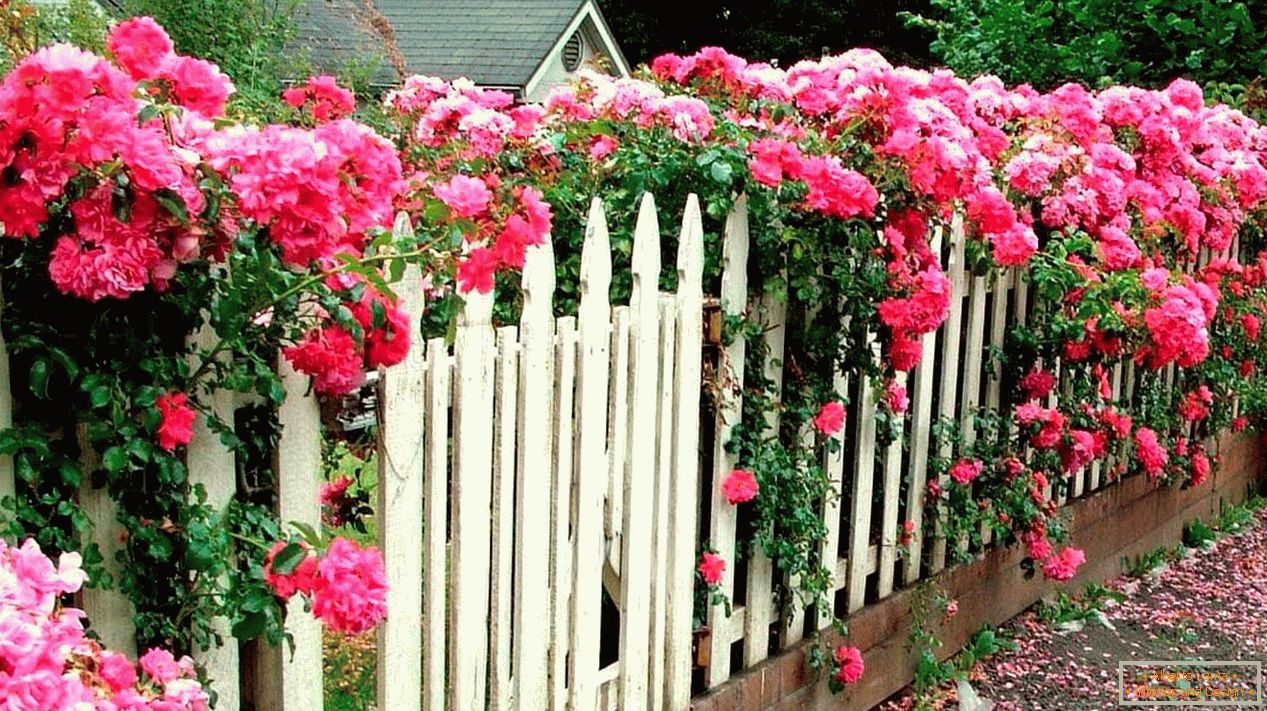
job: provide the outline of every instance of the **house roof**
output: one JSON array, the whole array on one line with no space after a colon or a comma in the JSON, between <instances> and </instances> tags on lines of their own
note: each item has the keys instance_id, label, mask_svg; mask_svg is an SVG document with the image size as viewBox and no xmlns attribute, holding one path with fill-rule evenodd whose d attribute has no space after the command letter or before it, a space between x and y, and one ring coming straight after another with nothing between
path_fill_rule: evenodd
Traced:
<instances>
[{"instance_id":1,"label":"house roof","mask_svg":"<svg viewBox=\"0 0 1267 711\"><path fill-rule=\"evenodd\" d=\"M523 88L589 0L304 0L297 10L297 44L308 48L311 60L321 69L332 69L348 59L376 55L385 59L374 80L389 83L396 79L393 65L403 64L406 72L439 76L445 78L467 77L481 85ZM384 39L385 34L391 36L395 44Z\"/></svg>"}]
</instances>

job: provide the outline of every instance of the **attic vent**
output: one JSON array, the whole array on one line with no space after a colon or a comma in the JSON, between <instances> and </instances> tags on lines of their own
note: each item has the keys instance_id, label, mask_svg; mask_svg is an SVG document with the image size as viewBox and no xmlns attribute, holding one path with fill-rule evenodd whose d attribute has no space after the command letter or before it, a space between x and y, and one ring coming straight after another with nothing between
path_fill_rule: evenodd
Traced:
<instances>
[{"instance_id":1,"label":"attic vent","mask_svg":"<svg viewBox=\"0 0 1267 711\"><path fill-rule=\"evenodd\" d=\"M565 69L570 72L575 71L580 66L583 47L583 41L579 30L567 40L562 50L562 59Z\"/></svg>"}]
</instances>

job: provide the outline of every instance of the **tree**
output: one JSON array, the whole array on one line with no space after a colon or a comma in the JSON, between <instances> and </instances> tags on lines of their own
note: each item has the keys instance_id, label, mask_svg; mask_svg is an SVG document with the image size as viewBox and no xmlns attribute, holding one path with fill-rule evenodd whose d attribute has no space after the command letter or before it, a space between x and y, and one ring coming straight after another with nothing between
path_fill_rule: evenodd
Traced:
<instances>
[{"instance_id":1,"label":"tree","mask_svg":"<svg viewBox=\"0 0 1267 711\"><path fill-rule=\"evenodd\" d=\"M666 0L600 0L599 4L626 56L634 63L647 61L664 52L692 52L702 46L717 45L739 55L764 60L776 59L785 66L803 58L819 56L825 48L834 53L857 46L875 47L894 62L926 66L933 60L927 46L933 34L921 28L907 28L895 11L924 12L928 7L928 0L858 0L844 4L836 0L772 0L762 3L743 3L732 0L704 0L693 3L670 2Z\"/></svg>"},{"instance_id":2,"label":"tree","mask_svg":"<svg viewBox=\"0 0 1267 711\"><path fill-rule=\"evenodd\" d=\"M996 74L1009 83L1029 83L1043 90L1072 80L1098 87L1113 82L1159 87L1178 77L1188 77L1220 93L1233 92L1267 73L1267 3L1224 0L992 0L930 0L936 15L907 14L909 24L937 33L930 49L954 71L966 75L983 73Z\"/></svg>"}]
</instances>

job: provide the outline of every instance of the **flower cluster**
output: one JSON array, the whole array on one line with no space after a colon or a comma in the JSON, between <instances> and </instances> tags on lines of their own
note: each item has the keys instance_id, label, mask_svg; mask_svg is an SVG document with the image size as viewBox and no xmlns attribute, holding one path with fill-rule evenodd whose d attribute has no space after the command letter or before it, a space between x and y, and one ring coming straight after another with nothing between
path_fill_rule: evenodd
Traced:
<instances>
[{"instance_id":1,"label":"flower cluster","mask_svg":"<svg viewBox=\"0 0 1267 711\"><path fill-rule=\"evenodd\" d=\"M87 636L82 623L83 611L59 605L60 597L78 591L87 579L76 553L64 553L55 565L30 538L17 548L0 541L0 629L5 643L0 644L0 697L10 709L88 709L178 711L207 711L210 707L208 695L195 678L193 663L187 656L177 660L168 650L152 649L140 658L139 665L118 652L106 650Z\"/></svg>"},{"instance_id":2,"label":"flower cluster","mask_svg":"<svg viewBox=\"0 0 1267 711\"><path fill-rule=\"evenodd\" d=\"M304 544L279 542L274 544L265 561L265 580L278 597L287 601L297 593L309 597L313 614L332 630L355 635L373 629L386 615L387 582L382 554L376 547L365 547L342 537L333 539L321 556Z\"/></svg>"}]
</instances>

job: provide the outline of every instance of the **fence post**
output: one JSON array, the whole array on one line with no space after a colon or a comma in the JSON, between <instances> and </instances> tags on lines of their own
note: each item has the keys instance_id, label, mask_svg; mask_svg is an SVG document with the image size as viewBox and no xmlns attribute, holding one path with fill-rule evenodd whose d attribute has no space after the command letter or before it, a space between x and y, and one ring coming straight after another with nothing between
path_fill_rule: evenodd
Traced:
<instances>
[{"instance_id":1,"label":"fence post","mask_svg":"<svg viewBox=\"0 0 1267 711\"><path fill-rule=\"evenodd\" d=\"M278 514L283 525L298 522L320 529L320 510L318 495L321 466L321 434L319 405L311 391L308 377L295 371L284 357L279 357L279 375L286 395L276 414L282 430L274 456L274 467L278 483ZM261 645L259 657L261 668L257 706L261 711L318 711L323 708L322 663L322 641L320 624L304 608L304 602L296 596L286 605L286 626L294 641L294 654L287 645Z\"/></svg>"},{"instance_id":2,"label":"fence post","mask_svg":"<svg viewBox=\"0 0 1267 711\"><path fill-rule=\"evenodd\" d=\"M422 666L421 661L422 629L423 504L424 420L419 411L425 401L426 354L417 329L424 306L423 284L419 268L410 265L396 289L399 307L409 315L409 338L413 341L403 362L379 374L378 425L378 515L379 541L386 565L388 614L378 632L378 708L406 711L418 711L421 707ZM413 235L407 213L398 213L393 230L397 238Z\"/></svg>"},{"instance_id":3,"label":"fence post","mask_svg":"<svg viewBox=\"0 0 1267 711\"><path fill-rule=\"evenodd\" d=\"M875 461L876 428L875 417L876 404L871 379L864 374L859 376L857 420L855 427L856 448L854 460L849 528L850 553L848 558L847 611L851 613L861 608L865 602L866 580L871 570L871 548L870 537ZM868 333L868 349L874 352L877 344Z\"/></svg>"},{"instance_id":4,"label":"fence post","mask_svg":"<svg viewBox=\"0 0 1267 711\"><path fill-rule=\"evenodd\" d=\"M710 506L711 529L707 541L727 560L728 568L721 581L722 592L729 598L733 597L734 586L736 510L721 493L720 486L737 462L735 455L725 448L741 416L746 344L744 337L737 335L723 350L716 371L721 383L718 389L715 417L716 433L713 446L713 466L712 485L706 496ZM747 265L749 246L747 195L740 195L727 217L722 254L721 308L724 316L739 316L745 312L747 301ZM729 679L731 662L732 625L721 606L709 606L707 618L710 634L709 664L706 671L706 684L710 689Z\"/></svg>"},{"instance_id":5,"label":"fence post","mask_svg":"<svg viewBox=\"0 0 1267 711\"><path fill-rule=\"evenodd\" d=\"M218 433L211 428L205 414L200 414L194 423L192 437L186 453L189 481L191 485L202 485L207 495L207 504L221 515L236 496L236 461L233 451L222 443ZM209 649L194 649L194 657L206 670L217 693L217 711L237 711L241 704L239 652L238 641L232 636L229 619L217 616L211 622L211 627L222 643ZM204 404L220 422L231 428L234 420L234 393L221 389L206 394ZM218 340L210 323L205 323L192 338L195 354L199 350L210 350ZM221 580L221 585L228 585L226 574Z\"/></svg>"},{"instance_id":6,"label":"fence post","mask_svg":"<svg viewBox=\"0 0 1267 711\"><path fill-rule=\"evenodd\" d=\"M115 581L113 589L87 587L82 590L83 609L87 615L92 628L106 646L133 657L137 654L133 607L127 596L119 589L120 567L115 555L124 547L120 538L122 531L117 518L118 506L105 486L98 488L93 486L92 474L100 465L99 455L92 449L88 441L86 426L80 425L75 429L81 456L82 476L79 493L80 506L84 514L92 523L88 541L96 544L103 558L103 568Z\"/></svg>"},{"instance_id":7,"label":"fence post","mask_svg":"<svg viewBox=\"0 0 1267 711\"><path fill-rule=\"evenodd\" d=\"M573 569L571 648L569 657L571 708L575 710L597 708L601 613L604 527L603 502L606 491L608 465L606 448L611 310L609 300L611 261L608 230L601 200L595 198L591 204L581 256L577 401L579 423L577 456L576 499L575 555Z\"/></svg>"},{"instance_id":8,"label":"fence post","mask_svg":"<svg viewBox=\"0 0 1267 711\"><path fill-rule=\"evenodd\" d=\"M624 480L625 499L621 583L622 613L620 639L620 709L647 709L652 562L651 557L654 483L657 394L658 356L657 299L660 268L660 236L654 201L650 193L644 193L636 225L632 258L633 281L630 302L631 321L630 332L630 450Z\"/></svg>"},{"instance_id":9,"label":"fence post","mask_svg":"<svg viewBox=\"0 0 1267 711\"><path fill-rule=\"evenodd\" d=\"M698 198L692 193L688 198L678 248L677 323L673 399L676 422L673 439L670 530L667 639L666 706L670 711L686 711L690 705L693 628L692 624L698 495L700 394L701 386L703 231Z\"/></svg>"},{"instance_id":10,"label":"fence post","mask_svg":"<svg viewBox=\"0 0 1267 711\"><path fill-rule=\"evenodd\" d=\"M554 411L553 320L554 261L551 244L548 238L545 244L528 250L522 277L523 307L520 323L520 361L518 439L518 464L516 494L516 556L514 661L518 703L525 709L546 709L548 705L548 657L550 645L550 577L552 474L552 428Z\"/></svg>"}]
</instances>

